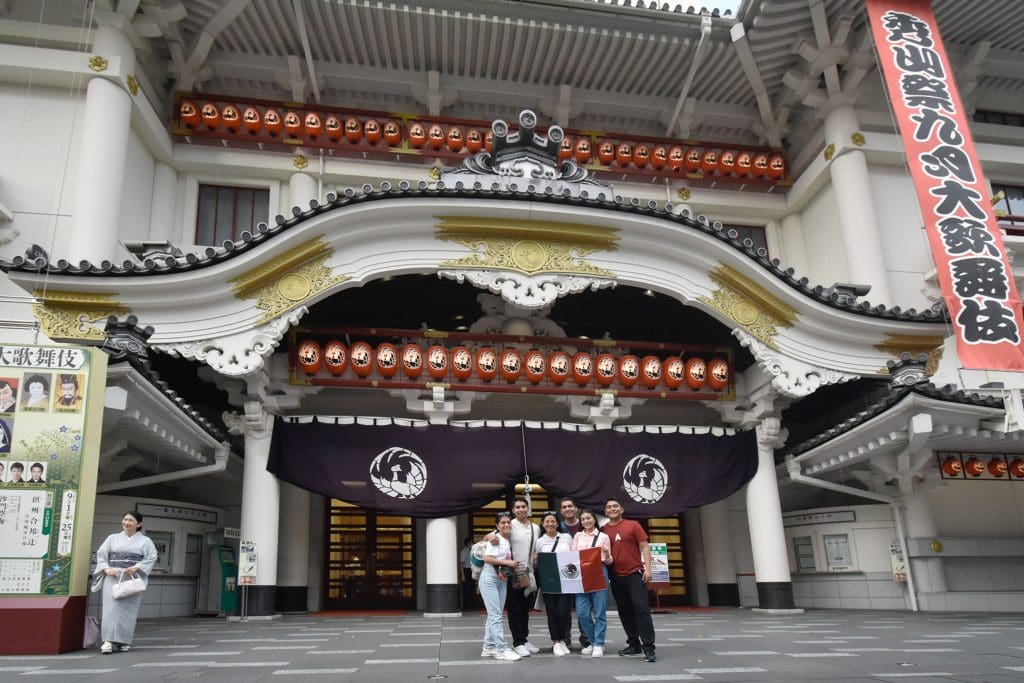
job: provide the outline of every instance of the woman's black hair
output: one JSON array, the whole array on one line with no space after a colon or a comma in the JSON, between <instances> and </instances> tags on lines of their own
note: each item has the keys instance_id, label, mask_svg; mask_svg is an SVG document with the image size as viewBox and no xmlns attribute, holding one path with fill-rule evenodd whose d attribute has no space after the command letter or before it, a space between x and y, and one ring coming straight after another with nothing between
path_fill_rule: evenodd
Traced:
<instances>
[{"instance_id":1,"label":"woman's black hair","mask_svg":"<svg viewBox=\"0 0 1024 683\"><path fill-rule=\"evenodd\" d=\"M542 514L540 521L541 526L543 526L544 522L549 516L555 518L557 523L561 524L561 519L557 513L553 511L547 511Z\"/></svg>"},{"instance_id":2,"label":"woman's black hair","mask_svg":"<svg viewBox=\"0 0 1024 683\"><path fill-rule=\"evenodd\" d=\"M495 524L497 525L503 517L507 517L511 520L514 516L510 511L505 510L500 512L496 513L495 518Z\"/></svg>"},{"instance_id":3,"label":"woman's black hair","mask_svg":"<svg viewBox=\"0 0 1024 683\"><path fill-rule=\"evenodd\" d=\"M124 516L131 515L139 524L140 529L142 526L143 518L142 514L135 510L131 510L126 512L122 515L122 520Z\"/></svg>"},{"instance_id":4,"label":"woman's black hair","mask_svg":"<svg viewBox=\"0 0 1024 683\"><path fill-rule=\"evenodd\" d=\"M24 384L26 388L32 383L37 382L42 384L44 388L44 391L49 391L49 380L42 375L38 374L33 374L26 378Z\"/></svg>"},{"instance_id":5,"label":"woman's black hair","mask_svg":"<svg viewBox=\"0 0 1024 683\"><path fill-rule=\"evenodd\" d=\"M598 532L602 529L597 514L592 510L588 508L583 508L585 509L580 510L576 518L581 521L581 529L582 527L582 516L585 514L589 514L594 518L595 524L595 528Z\"/></svg>"}]
</instances>

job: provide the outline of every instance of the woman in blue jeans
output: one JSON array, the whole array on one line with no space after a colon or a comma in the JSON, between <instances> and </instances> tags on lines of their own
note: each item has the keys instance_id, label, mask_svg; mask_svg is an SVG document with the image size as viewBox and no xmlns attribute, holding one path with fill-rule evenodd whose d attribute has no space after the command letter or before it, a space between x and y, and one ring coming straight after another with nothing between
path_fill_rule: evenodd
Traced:
<instances>
[{"instance_id":1,"label":"woman in blue jeans","mask_svg":"<svg viewBox=\"0 0 1024 683\"><path fill-rule=\"evenodd\" d=\"M608 598L608 588L600 590L576 595L576 609L580 627L591 643L580 652L584 655L590 655L595 658L604 656L605 637L607 626L606 613ZM612 562L610 547L610 540L607 535L600 531L595 514L589 510L583 510L579 516L582 528L572 540L571 550L581 550L594 547L601 547L602 561L606 566ZM607 569L605 569L605 581L607 586Z\"/></svg>"},{"instance_id":2,"label":"woman in blue jeans","mask_svg":"<svg viewBox=\"0 0 1024 683\"><path fill-rule=\"evenodd\" d=\"M487 612L487 617L481 657L493 657L502 661L516 661L521 658L508 645L504 637L502 615L508 588L508 577L517 565L512 558L511 549L508 538L511 531L511 515L508 511L496 514L497 543L487 545L484 557L484 564L478 580L478 587Z\"/></svg>"}]
</instances>

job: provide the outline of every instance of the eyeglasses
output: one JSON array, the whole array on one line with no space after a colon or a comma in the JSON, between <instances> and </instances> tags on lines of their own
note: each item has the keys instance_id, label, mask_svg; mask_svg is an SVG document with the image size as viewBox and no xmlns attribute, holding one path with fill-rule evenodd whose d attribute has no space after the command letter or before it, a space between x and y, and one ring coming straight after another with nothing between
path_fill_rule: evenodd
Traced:
<instances>
[{"instance_id":1,"label":"eyeglasses","mask_svg":"<svg viewBox=\"0 0 1024 683\"><path fill-rule=\"evenodd\" d=\"M553 516L558 516L558 512L550 510L549 511L545 511L542 515L542 517Z\"/></svg>"}]
</instances>

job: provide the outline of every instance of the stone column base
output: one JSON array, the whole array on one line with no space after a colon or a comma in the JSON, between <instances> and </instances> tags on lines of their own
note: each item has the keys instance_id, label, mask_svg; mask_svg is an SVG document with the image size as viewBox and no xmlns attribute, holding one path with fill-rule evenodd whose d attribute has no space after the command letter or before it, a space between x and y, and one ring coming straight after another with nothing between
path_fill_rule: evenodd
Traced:
<instances>
[{"instance_id":1,"label":"stone column base","mask_svg":"<svg viewBox=\"0 0 1024 683\"><path fill-rule=\"evenodd\" d=\"M243 595L246 603L245 617L265 617L275 614L275 607L277 587L272 585L247 585L238 587L239 594L238 607L234 615L239 616L243 615L242 606Z\"/></svg>"},{"instance_id":2,"label":"stone column base","mask_svg":"<svg viewBox=\"0 0 1024 683\"><path fill-rule=\"evenodd\" d=\"M739 606L740 602L738 584L734 583L709 583L707 586L709 602L709 606Z\"/></svg>"},{"instance_id":3,"label":"stone column base","mask_svg":"<svg viewBox=\"0 0 1024 683\"><path fill-rule=\"evenodd\" d=\"M792 582L756 582L760 609L787 610L795 609L792 586Z\"/></svg>"},{"instance_id":4,"label":"stone column base","mask_svg":"<svg viewBox=\"0 0 1024 683\"><path fill-rule=\"evenodd\" d=\"M460 613L461 611L459 606L460 588L459 584L427 584L426 589L426 606L425 613L430 615Z\"/></svg>"},{"instance_id":5,"label":"stone column base","mask_svg":"<svg viewBox=\"0 0 1024 683\"><path fill-rule=\"evenodd\" d=\"M308 612L308 586L276 586L275 611L280 612Z\"/></svg>"}]
</instances>

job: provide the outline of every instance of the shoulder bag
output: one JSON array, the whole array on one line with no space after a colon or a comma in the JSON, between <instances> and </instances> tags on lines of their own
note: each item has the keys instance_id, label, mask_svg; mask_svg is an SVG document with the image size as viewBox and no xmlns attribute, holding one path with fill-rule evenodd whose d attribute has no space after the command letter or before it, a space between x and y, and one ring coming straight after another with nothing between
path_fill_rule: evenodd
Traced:
<instances>
[{"instance_id":1,"label":"shoulder bag","mask_svg":"<svg viewBox=\"0 0 1024 683\"><path fill-rule=\"evenodd\" d=\"M140 576L133 575L125 581L126 572L122 572L119 577L118 582L112 586L112 596L116 599L121 599L130 597L143 592L145 589L145 585Z\"/></svg>"}]
</instances>

